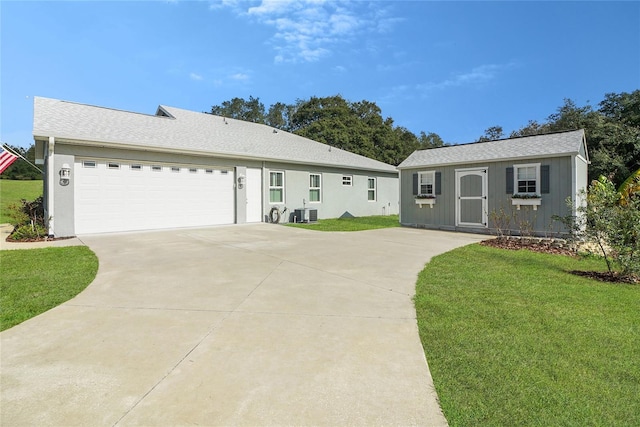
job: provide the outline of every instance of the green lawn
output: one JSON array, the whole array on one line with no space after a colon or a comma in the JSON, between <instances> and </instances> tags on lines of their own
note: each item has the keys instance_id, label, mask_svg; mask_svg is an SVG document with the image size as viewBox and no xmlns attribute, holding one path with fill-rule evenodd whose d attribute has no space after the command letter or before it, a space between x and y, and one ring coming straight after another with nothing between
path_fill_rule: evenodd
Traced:
<instances>
[{"instance_id":1,"label":"green lawn","mask_svg":"<svg viewBox=\"0 0 640 427\"><path fill-rule=\"evenodd\" d=\"M93 281L96 275L98 267L98 259L90 249L84 246L14 250L6 250L0 251L0 263L2 270L0 277L0 330L4 330L46 311L74 297Z\"/></svg>"},{"instance_id":2,"label":"green lawn","mask_svg":"<svg viewBox=\"0 0 640 427\"><path fill-rule=\"evenodd\" d=\"M340 231L358 231L383 228L400 227L398 215L389 215L387 216L373 216L348 218L322 219L315 223L308 223L301 224L289 223L285 224L288 226L320 231L329 231L333 232Z\"/></svg>"},{"instance_id":3,"label":"green lawn","mask_svg":"<svg viewBox=\"0 0 640 427\"><path fill-rule=\"evenodd\" d=\"M24 181L0 179L0 224L11 223L12 221L9 215L8 206L15 202L19 202L22 198L31 201L42 195L43 191L43 181L41 180Z\"/></svg>"},{"instance_id":4,"label":"green lawn","mask_svg":"<svg viewBox=\"0 0 640 427\"><path fill-rule=\"evenodd\" d=\"M492 248L475 244L433 258L419 275L415 300L420 334L442 408L451 426L598 426L623 426L640 425L640 291L640 286L605 283L569 274L570 270L606 270L605 262L596 257L580 258Z\"/></svg>"}]
</instances>

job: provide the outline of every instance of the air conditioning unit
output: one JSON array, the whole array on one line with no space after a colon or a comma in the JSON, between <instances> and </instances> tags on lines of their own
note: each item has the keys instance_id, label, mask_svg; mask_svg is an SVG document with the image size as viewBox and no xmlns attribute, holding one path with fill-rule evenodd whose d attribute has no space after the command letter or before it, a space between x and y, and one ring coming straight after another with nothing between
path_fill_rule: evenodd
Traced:
<instances>
[{"instance_id":1,"label":"air conditioning unit","mask_svg":"<svg viewBox=\"0 0 640 427\"><path fill-rule=\"evenodd\" d=\"M302 208L294 210L294 222L302 223L311 222L317 222L317 209Z\"/></svg>"}]
</instances>

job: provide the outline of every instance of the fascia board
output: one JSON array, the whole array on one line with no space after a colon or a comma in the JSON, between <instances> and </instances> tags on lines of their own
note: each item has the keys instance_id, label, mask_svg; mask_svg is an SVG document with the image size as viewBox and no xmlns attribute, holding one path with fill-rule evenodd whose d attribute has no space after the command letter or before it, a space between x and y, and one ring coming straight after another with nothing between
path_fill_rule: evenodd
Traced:
<instances>
[{"instance_id":1,"label":"fascia board","mask_svg":"<svg viewBox=\"0 0 640 427\"><path fill-rule=\"evenodd\" d=\"M568 152L564 153L560 153L541 156L533 156L513 157L494 159L482 159L469 161L440 163L422 164L402 167L398 166L397 169L401 170L406 170L422 168L448 167L449 166L467 165L479 163L493 163L498 162L521 161L532 160L544 158L553 158L575 156L577 152Z\"/></svg>"},{"instance_id":2,"label":"fascia board","mask_svg":"<svg viewBox=\"0 0 640 427\"><path fill-rule=\"evenodd\" d=\"M221 158L228 159L235 159L257 161L267 161L291 164L320 166L352 170L358 170L394 174L398 174L397 168L392 169L372 168L357 166L315 162L314 163L266 156L253 156L242 153L218 152L199 150L194 150L153 146L148 146L125 144L116 142L79 140L61 137L55 139L57 143L72 145L119 149L139 151L156 152ZM47 137L34 136L35 139Z\"/></svg>"}]
</instances>

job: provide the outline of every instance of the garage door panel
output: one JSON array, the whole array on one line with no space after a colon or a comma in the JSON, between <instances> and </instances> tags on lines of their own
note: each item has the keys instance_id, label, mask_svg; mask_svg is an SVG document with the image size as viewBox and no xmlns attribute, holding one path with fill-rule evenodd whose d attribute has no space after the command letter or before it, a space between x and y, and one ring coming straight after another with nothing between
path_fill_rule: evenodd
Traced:
<instances>
[{"instance_id":1,"label":"garage door panel","mask_svg":"<svg viewBox=\"0 0 640 427\"><path fill-rule=\"evenodd\" d=\"M235 221L233 175L230 170L224 175L219 169L207 175L201 167L196 174L183 167L179 172L172 172L170 166L164 166L161 172L152 169L151 165L143 165L142 170L133 170L126 164L121 164L120 169L107 169L105 161L96 160L96 168L84 168L81 161L76 162L75 172L75 234L199 226L230 224Z\"/></svg>"}]
</instances>

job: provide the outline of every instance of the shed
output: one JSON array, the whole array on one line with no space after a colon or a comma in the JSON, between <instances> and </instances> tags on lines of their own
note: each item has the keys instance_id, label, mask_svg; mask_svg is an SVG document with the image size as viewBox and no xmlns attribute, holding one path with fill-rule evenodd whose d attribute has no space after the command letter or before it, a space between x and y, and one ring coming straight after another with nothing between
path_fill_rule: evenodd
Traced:
<instances>
[{"instance_id":1,"label":"shed","mask_svg":"<svg viewBox=\"0 0 640 427\"><path fill-rule=\"evenodd\" d=\"M555 133L457 145L415 151L399 165L400 175L400 223L408 226L449 230L488 233L498 229L514 234L546 235L566 232L563 226L553 217L573 214L567 204L567 198L572 201L574 207L583 202L580 197L581 191L586 190L588 182L587 171L589 162L584 129Z\"/></svg>"},{"instance_id":2,"label":"shed","mask_svg":"<svg viewBox=\"0 0 640 427\"><path fill-rule=\"evenodd\" d=\"M280 220L284 222L295 219L289 214L298 209L311 209L314 218L395 214L398 210L398 172L395 167L381 162L264 125L161 105L153 115L39 97L34 98L34 134L37 161L45 167L44 195L49 234L59 237L95 233L247 223L269 221L271 211L288 212Z\"/></svg>"}]
</instances>

